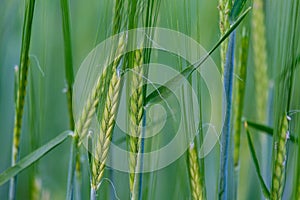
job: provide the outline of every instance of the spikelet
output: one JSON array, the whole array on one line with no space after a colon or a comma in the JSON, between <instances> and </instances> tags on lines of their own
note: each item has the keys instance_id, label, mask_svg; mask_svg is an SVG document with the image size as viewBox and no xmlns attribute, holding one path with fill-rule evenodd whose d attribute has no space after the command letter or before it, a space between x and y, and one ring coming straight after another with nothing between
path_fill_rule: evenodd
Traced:
<instances>
[{"instance_id":1,"label":"spikelet","mask_svg":"<svg viewBox=\"0 0 300 200\"><path fill-rule=\"evenodd\" d=\"M272 180L271 193L271 199L275 200L280 199L281 199L283 191L284 182L284 178L286 165L286 153L287 149L286 145L287 141L289 138L288 123L288 119L284 116L281 123L282 123L281 129L279 133L278 134L277 139L274 144L275 149L274 150L274 160Z\"/></svg>"}]
</instances>

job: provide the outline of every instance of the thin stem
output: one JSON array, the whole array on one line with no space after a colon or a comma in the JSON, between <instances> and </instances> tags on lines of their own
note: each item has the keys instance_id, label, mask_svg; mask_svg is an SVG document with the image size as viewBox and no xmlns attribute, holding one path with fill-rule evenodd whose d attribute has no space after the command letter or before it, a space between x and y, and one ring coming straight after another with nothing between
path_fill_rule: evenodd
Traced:
<instances>
[{"instance_id":1,"label":"thin stem","mask_svg":"<svg viewBox=\"0 0 300 200\"><path fill-rule=\"evenodd\" d=\"M202 123L203 123L202 106L201 88L201 80L199 77L197 87L198 87L199 97L199 111L200 109L199 118L199 139L195 141L197 146L199 142L199 146L202 147L204 138L203 128ZM202 195L203 199L207 199L206 193L206 189L205 172L205 163L204 156L202 155L198 155L197 153L198 157L200 156L199 160L200 174L200 184L202 187Z\"/></svg>"},{"instance_id":2,"label":"thin stem","mask_svg":"<svg viewBox=\"0 0 300 200\"><path fill-rule=\"evenodd\" d=\"M234 30L230 36L226 60L224 76L225 97L223 97L223 106L226 112L225 116L225 120L222 132L221 141L221 165L220 169L219 190L219 199L228 199L228 176L231 172L228 167L229 163L229 157L231 154L230 150L229 152L230 140L230 129L231 121L232 99L233 76L234 68L234 56L235 36L235 32ZM226 106L225 104L226 101Z\"/></svg>"},{"instance_id":3,"label":"thin stem","mask_svg":"<svg viewBox=\"0 0 300 200\"><path fill-rule=\"evenodd\" d=\"M72 91L74 80L73 66L72 53L71 37L70 30L70 17L68 1L66 0L61 0L62 19L63 31L64 43L65 63L65 73L67 85L67 94L69 118L70 122L69 121L70 129L74 131L74 121L73 117L72 100Z\"/></svg>"},{"instance_id":4,"label":"thin stem","mask_svg":"<svg viewBox=\"0 0 300 200\"><path fill-rule=\"evenodd\" d=\"M96 190L94 187L91 187L90 192L90 200L96 200L97 199L97 195Z\"/></svg>"},{"instance_id":5,"label":"thin stem","mask_svg":"<svg viewBox=\"0 0 300 200\"><path fill-rule=\"evenodd\" d=\"M75 162L76 154L75 156L77 149L77 140L74 135L72 142L70 152L69 167L68 172L67 189L67 194L66 198L67 200L71 200L73 198L74 184L73 185L74 179Z\"/></svg>"},{"instance_id":6,"label":"thin stem","mask_svg":"<svg viewBox=\"0 0 300 200\"><path fill-rule=\"evenodd\" d=\"M66 83L67 83L66 87L67 91L66 92L68 108L69 118L69 125L71 130L74 130L74 123L72 103L72 94L74 79L73 65L72 52L72 48L70 28L70 16L68 0L60 0L61 4L63 32L64 43L65 63L65 71ZM81 181L78 177L81 177L80 165L80 157L77 142L78 144L78 136L76 131L73 140L74 140L71 148L70 157L70 161L69 170L68 174L67 199L72 199L74 189L79 190L75 192L78 194L79 200L81 195L80 192L80 187L74 187L74 176L76 176L76 185L79 186ZM76 161L76 166L75 163L75 159Z\"/></svg>"},{"instance_id":7,"label":"thin stem","mask_svg":"<svg viewBox=\"0 0 300 200\"><path fill-rule=\"evenodd\" d=\"M237 67L237 76L240 77L240 80L236 80L235 87L236 90L234 112L234 152L233 156L234 162L235 177L234 175L235 182L234 186L235 194L236 199L237 197L237 192L239 176L240 158L240 139L242 122L242 118L244 103L245 90L247 73L247 67L249 40L249 36L245 27L244 27L240 43L241 43L239 51L239 64Z\"/></svg>"}]
</instances>

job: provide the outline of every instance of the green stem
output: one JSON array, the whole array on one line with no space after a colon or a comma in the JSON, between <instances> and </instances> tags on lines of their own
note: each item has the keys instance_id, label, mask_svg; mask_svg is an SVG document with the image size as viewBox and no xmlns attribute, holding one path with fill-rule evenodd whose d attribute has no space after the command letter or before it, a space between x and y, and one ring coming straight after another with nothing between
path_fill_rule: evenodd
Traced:
<instances>
[{"instance_id":1,"label":"green stem","mask_svg":"<svg viewBox=\"0 0 300 200\"><path fill-rule=\"evenodd\" d=\"M64 44L65 64L65 73L67 85L67 94L68 106L69 118L70 122L69 122L71 131L72 130L74 130L74 124L72 104L72 91L74 80L73 66L72 53L71 37L70 30L70 18L68 1L66 0L61 0L62 19Z\"/></svg>"},{"instance_id":2,"label":"green stem","mask_svg":"<svg viewBox=\"0 0 300 200\"><path fill-rule=\"evenodd\" d=\"M69 125L71 130L74 130L74 123L72 103L72 94L74 79L73 65L72 52L72 46L70 28L70 16L68 0L60 0L61 4L63 32L64 43L65 65L65 74L67 86L67 91L66 92L68 108L69 118ZM74 187L74 176L81 177L80 165L80 157L78 147L78 136L76 131L75 133L74 140L71 148L69 170L68 174L67 199L71 199L74 194L74 190L76 189L77 198L80 199L81 194L80 193L80 187ZM81 181L79 178L75 178L76 184L80 186Z\"/></svg>"},{"instance_id":3,"label":"green stem","mask_svg":"<svg viewBox=\"0 0 300 200\"><path fill-rule=\"evenodd\" d=\"M229 182L228 178L232 172L231 171L229 166L229 162L231 154L230 149L231 135L230 137L231 121L232 99L233 76L234 68L234 58L235 36L235 31L230 35L230 36L226 58L226 61L224 75L224 80L225 94L223 102L223 109L225 109L225 120L224 125L222 130L221 141L222 146L221 147L221 164L220 168L219 189L219 199L228 199L229 191Z\"/></svg>"},{"instance_id":4,"label":"green stem","mask_svg":"<svg viewBox=\"0 0 300 200\"><path fill-rule=\"evenodd\" d=\"M97 198L97 189L96 189L92 187L91 186L90 193L90 200L96 200Z\"/></svg>"},{"instance_id":5,"label":"green stem","mask_svg":"<svg viewBox=\"0 0 300 200\"><path fill-rule=\"evenodd\" d=\"M20 139L21 133L22 121L26 91L27 79L29 63L29 53L31 34L33 17L35 2L35 0L27 0L25 3L25 12L23 28L22 37L22 41L20 61L20 71L18 79L19 83L17 93L15 112L14 128L13 137L13 141L12 158L11 165L14 166L18 160L19 152ZM15 178L12 178L10 184L9 199L14 200L15 198L16 181Z\"/></svg>"},{"instance_id":6,"label":"green stem","mask_svg":"<svg viewBox=\"0 0 300 200\"><path fill-rule=\"evenodd\" d=\"M239 174L240 152L240 140L242 121L242 117L244 104L245 88L246 84L247 68L249 36L247 31L245 27L244 27L240 43L241 43L239 51L239 64L237 67L237 75L240 79L239 81L237 78L235 85L236 90L234 112L234 152L233 156L234 162L235 177L234 175L235 183L234 187L235 191L235 197L237 197L237 193Z\"/></svg>"}]
</instances>

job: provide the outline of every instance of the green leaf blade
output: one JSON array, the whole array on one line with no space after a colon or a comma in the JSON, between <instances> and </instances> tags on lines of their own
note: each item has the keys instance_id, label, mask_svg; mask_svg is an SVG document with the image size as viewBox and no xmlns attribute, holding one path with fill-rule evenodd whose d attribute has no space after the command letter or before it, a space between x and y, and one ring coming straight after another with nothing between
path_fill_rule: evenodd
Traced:
<instances>
[{"instance_id":1,"label":"green leaf blade","mask_svg":"<svg viewBox=\"0 0 300 200\"><path fill-rule=\"evenodd\" d=\"M195 63L190 65L178 75L173 78L167 82L164 86L161 86L156 90L149 94L146 98L145 105L149 105L161 101L165 98L172 94L171 90L180 86L184 79L186 79L198 68L206 61L209 57L221 44L237 27L242 21L244 19L251 9L251 7L249 7L249 8L245 10L243 14L234 22L226 32L213 47L205 56Z\"/></svg>"},{"instance_id":2,"label":"green leaf blade","mask_svg":"<svg viewBox=\"0 0 300 200\"><path fill-rule=\"evenodd\" d=\"M65 141L67 137L73 135L73 131L65 131L41 147L31 153L22 159L15 165L9 168L0 174L0 186L2 185L10 179L37 161L45 155L64 141Z\"/></svg>"},{"instance_id":3,"label":"green leaf blade","mask_svg":"<svg viewBox=\"0 0 300 200\"><path fill-rule=\"evenodd\" d=\"M250 153L253 160L256 172L258 176L261 187L262 192L266 199L269 199L270 197L270 192L265 183L262 176L261 171L259 164L258 158L257 158L253 142L250 135L251 135L249 130L247 122L245 122L245 126L247 137L247 139L249 146Z\"/></svg>"},{"instance_id":4,"label":"green leaf blade","mask_svg":"<svg viewBox=\"0 0 300 200\"><path fill-rule=\"evenodd\" d=\"M246 4L247 0L235 0L229 16L229 21L231 22L236 20L236 19L239 15L243 9L244 5Z\"/></svg>"}]
</instances>

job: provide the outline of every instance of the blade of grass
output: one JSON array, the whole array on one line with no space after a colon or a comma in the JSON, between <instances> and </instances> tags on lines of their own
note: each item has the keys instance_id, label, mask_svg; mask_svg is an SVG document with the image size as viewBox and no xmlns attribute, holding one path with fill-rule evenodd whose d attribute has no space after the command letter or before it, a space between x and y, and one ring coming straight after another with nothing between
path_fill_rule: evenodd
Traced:
<instances>
[{"instance_id":1,"label":"blade of grass","mask_svg":"<svg viewBox=\"0 0 300 200\"><path fill-rule=\"evenodd\" d=\"M246 130L248 145L249 143L249 148L251 155L251 156L253 160L256 172L258 176L262 192L263 192L264 196L266 199L270 199L270 194L269 190L266 185L264 181L261 173L261 169L260 168L258 159L256 155L255 148L252 141L250 131L249 131L247 122L244 122L244 126Z\"/></svg>"},{"instance_id":2,"label":"blade of grass","mask_svg":"<svg viewBox=\"0 0 300 200\"><path fill-rule=\"evenodd\" d=\"M234 22L238 17L242 11L245 4L246 4L247 0L235 0L229 15L229 22Z\"/></svg>"},{"instance_id":3,"label":"blade of grass","mask_svg":"<svg viewBox=\"0 0 300 200\"><path fill-rule=\"evenodd\" d=\"M263 131L262 132L267 134L268 135L273 136L274 130L273 128L268 126L256 123L251 121L245 120L242 121L247 122L248 126L254 128L259 131ZM294 143L298 144L298 139L294 136L290 134L289 137L290 141Z\"/></svg>"},{"instance_id":4,"label":"blade of grass","mask_svg":"<svg viewBox=\"0 0 300 200\"><path fill-rule=\"evenodd\" d=\"M6 182L11 178L15 176L28 167L37 161L44 156L50 151L59 145L69 137L67 136L73 136L73 132L71 131L65 131L47 143L31 153L22 159L17 163L0 174L0 185L2 185Z\"/></svg>"},{"instance_id":5,"label":"blade of grass","mask_svg":"<svg viewBox=\"0 0 300 200\"><path fill-rule=\"evenodd\" d=\"M15 108L14 130L13 133L12 157L11 166L15 165L18 159L19 153L20 138L21 132L23 114L25 98L26 94L26 88L28 71L29 63L29 52L31 36L32 24L35 4L35 0L27 0L25 3L25 10L23 27L22 34L22 42L20 58L20 71L18 77L18 82L19 82L18 86L16 103ZM11 179L9 191L9 199L14 200L15 198L15 192L16 186L15 177Z\"/></svg>"},{"instance_id":6,"label":"blade of grass","mask_svg":"<svg viewBox=\"0 0 300 200\"><path fill-rule=\"evenodd\" d=\"M273 134L273 130L274 132L273 128L260 124L250 121L246 120L242 120L248 124L248 126L255 128L257 130L267 133L267 134L272 136Z\"/></svg>"},{"instance_id":7,"label":"blade of grass","mask_svg":"<svg viewBox=\"0 0 300 200\"><path fill-rule=\"evenodd\" d=\"M219 40L213 47L205 56L195 63L189 66L184 70L179 74L181 75L176 76L167 82L166 82L165 86L161 86L156 90L155 90L147 96L146 101L145 99L146 106L151 104L156 103L161 101L170 95L171 95L173 90L180 86L184 78L186 79L209 58L209 57L220 45L237 27L245 17L251 9L251 7L250 7L243 12L240 17L236 20Z\"/></svg>"}]
</instances>

